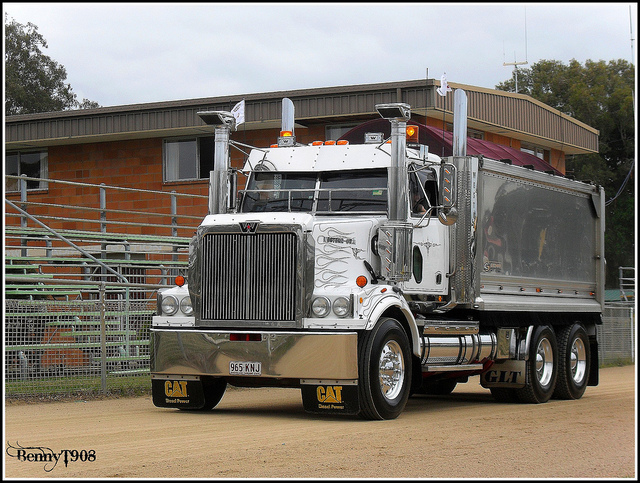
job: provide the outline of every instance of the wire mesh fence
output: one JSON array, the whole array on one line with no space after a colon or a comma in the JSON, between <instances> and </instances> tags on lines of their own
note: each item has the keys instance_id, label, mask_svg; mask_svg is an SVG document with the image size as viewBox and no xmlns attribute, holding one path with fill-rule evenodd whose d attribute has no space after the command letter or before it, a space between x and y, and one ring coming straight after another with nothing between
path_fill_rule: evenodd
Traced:
<instances>
[{"instance_id":1,"label":"wire mesh fence","mask_svg":"<svg viewBox=\"0 0 640 483\"><path fill-rule=\"evenodd\" d=\"M5 300L5 397L34 397L49 398L59 396L124 393L140 393L148 385L149 357L149 331L152 316L155 311L155 301L89 300L58 301L53 300Z\"/></svg>"},{"instance_id":2,"label":"wire mesh fence","mask_svg":"<svg viewBox=\"0 0 640 483\"><path fill-rule=\"evenodd\" d=\"M599 345L599 365L628 364L635 363L635 354L636 346L635 342L636 332L636 327L635 306L628 304L622 305L612 305L606 306L603 315L603 324L597 328L597 333Z\"/></svg>"},{"instance_id":3,"label":"wire mesh fence","mask_svg":"<svg viewBox=\"0 0 640 483\"><path fill-rule=\"evenodd\" d=\"M45 179L47 190L28 191L29 178L7 176L4 183L14 182L19 189L19 203L14 192L12 201L5 196L4 267L4 292L5 310L4 339L5 397L27 397L54 398L81 394L138 393L149 389L149 330L156 307L157 289L170 285L172 279L186 270L190 236L207 209L206 196L195 194L147 190Z\"/></svg>"}]
</instances>

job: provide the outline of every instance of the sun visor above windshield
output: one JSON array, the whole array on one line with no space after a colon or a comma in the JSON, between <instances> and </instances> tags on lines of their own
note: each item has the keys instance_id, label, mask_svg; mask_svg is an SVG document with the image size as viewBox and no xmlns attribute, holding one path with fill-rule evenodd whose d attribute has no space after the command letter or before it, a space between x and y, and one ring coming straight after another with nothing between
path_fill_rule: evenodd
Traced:
<instances>
[{"instance_id":1,"label":"sun visor above windshield","mask_svg":"<svg viewBox=\"0 0 640 483\"><path fill-rule=\"evenodd\" d=\"M390 146L386 145L344 145L322 146L307 146L280 148L252 149L247 162L244 167L244 171L263 170L290 171L329 171L349 169L368 169L389 167L391 163Z\"/></svg>"}]
</instances>

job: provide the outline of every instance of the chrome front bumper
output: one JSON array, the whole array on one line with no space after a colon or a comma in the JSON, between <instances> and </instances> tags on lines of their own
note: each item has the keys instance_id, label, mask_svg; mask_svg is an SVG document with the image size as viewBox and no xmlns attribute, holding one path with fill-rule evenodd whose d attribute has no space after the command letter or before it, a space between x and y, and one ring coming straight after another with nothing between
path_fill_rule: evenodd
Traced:
<instances>
[{"instance_id":1,"label":"chrome front bumper","mask_svg":"<svg viewBox=\"0 0 640 483\"><path fill-rule=\"evenodd\" d=\"M151 330L151 374L231 376L231 368L237 367L237 363L254 363L254 367L260 367L259 377L281 378L354 380L358 378L357 359L357 334L353 332L304 332L220 331L165 328ZM233 333L235 339L247 335L256 340L230 340Z\"/></svg>"}]
</instances>

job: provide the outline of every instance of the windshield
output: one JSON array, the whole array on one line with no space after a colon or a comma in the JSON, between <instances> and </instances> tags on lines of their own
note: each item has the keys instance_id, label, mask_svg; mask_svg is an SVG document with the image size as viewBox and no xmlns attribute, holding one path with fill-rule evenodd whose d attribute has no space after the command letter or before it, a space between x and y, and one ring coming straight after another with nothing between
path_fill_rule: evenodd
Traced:
<instances>
[{"instance_id":1,"label":"windshield","mask_svg":"<svg viewBox=\"0 0 640 483\"><path fill-rule=\"evenodd\" d=\"M324 213L357 212L387 212L387 169L366 170L316 173L278 172L254 172L248 182L247 189L242 191L243 196L240 212L293 211Z\"/></svg>"}]
</instances>

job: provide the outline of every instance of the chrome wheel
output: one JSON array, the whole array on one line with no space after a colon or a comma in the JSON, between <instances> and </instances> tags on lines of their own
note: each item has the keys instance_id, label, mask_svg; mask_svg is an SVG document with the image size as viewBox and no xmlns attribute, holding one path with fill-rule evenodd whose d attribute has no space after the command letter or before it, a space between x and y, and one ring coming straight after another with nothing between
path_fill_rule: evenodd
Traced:
<instances>
[{"instance_id":1,"label":"chrome wheel","mask_svg":"<svg viewBox=\"0 0 640 483\"><path fill-rule=\"evenodd\" d=\"M552 326L542 326L535 327L531 335L530 344L530 352L529 359L526 364L526 381L524 387L514 389L514 394L520 402L537 404L547 402L553 394L557 383L559 366L557 353L558 347L556 336Z\"/></svg>"},{"instance_id":2,"label":"chrome wheel","mask_svg":"<svg viewBox=\"0 0 640 483\"><path fill-rule=\"evenodd\" d=\"M558 355L559 369L558 382L553 397L560 399L577 399L581 398L585 391L590 379L592 359L589 337L583 325L579 323L576 323L560 328L558 341L559 349Z\"/></svg>"},{"instance_id":3,"label":"chrome wheel","mask_svg":"<svg viewBox=\"0 0 640 483\"><path fill-rule=\"evenodd\" d=\"M586 349L583 340L580 338L575 338L571 347L570 358L570 374L573 381L577 384L582 384L586 374L587 360Z\"/></svg>"},{"instance_id":4,"label":"chrome wheel","mask_svg":"<svg viewBox=\"0 0 640 483\"><path fill-rule=\"evenodd\" d=\"M541 386L548 386L554 374L554 361L553 350L549 339L543 337L540 341L537 347L536 356L536 372L538 381Z\"/></svg>"},{"instance_id":5,"label":"chrome wheel","mask_svg":"<svg viewBox=\"0 0 640 483\"><path fill-rule=\"evenodd\" d=\"M405 368L403 354L399 344L394 340L389 340L382 349L379 361L379 378L380 388L383 395L387 400L394 400L402 390L405 377Z\"/></svg>"}]
</instances>

